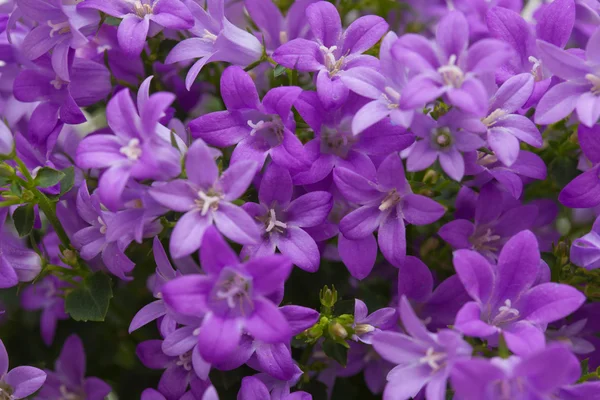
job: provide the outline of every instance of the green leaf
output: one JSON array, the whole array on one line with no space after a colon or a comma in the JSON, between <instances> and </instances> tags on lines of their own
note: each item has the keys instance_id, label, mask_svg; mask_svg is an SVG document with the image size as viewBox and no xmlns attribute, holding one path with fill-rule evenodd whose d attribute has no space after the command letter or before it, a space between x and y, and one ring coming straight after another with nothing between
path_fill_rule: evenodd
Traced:
<instances>
[{"instance_id":1,"label":"green leaf","mask_svg":"<svg viewBox=\"0 0 600 400\"><path fill-rule=\"evenodd\" d=\"M63 172L47 167L42 167L37 173L35 180L35 184L40 187L45 188L53 186L60 182L65 176Z\"/></svg>"},{"instance_id":2,"label":"green leaf","mask_svg":"<svg viewBox=\"0 0 600 400\"><path fill-rule=\"evenodd\" d=\"M66 311L75 321L104 321L109 305L110 300L113 296L110 277L102 272L97 272L84 279L81 286L73 291L66 297L65 306Z\"/></svg>"},{"instance_id":3,"label":"green leaf","mask_svg":"<svg viewBox=\"0 0 600 400\"><path fill-rule=\"evenodd\" d=\"M70 191L74 184L75 173L74 168L73 166L61 170L64 175L62 179L60 181L60 196L61 196L69 191Z\"/></svg>"},{"instance_id":4,"label":"green leaf","mask_svg":"<svg viewBox=\"0 0 600 400\"><path fill-rule=\"evenodd\" d=\"M342 345L337 343L330 339L326 339L323 343L323 349L325 353L328 357L333 359L345 368L347 361L348 349Z\"/></svg>"},{"instance_id":5,"label":"green leaf","mask_svg":"<svg viewBox=\"0 0 600 400\"><path fill-rule=\"evenodd\" d=\"M15 227L20 237L27 236L31 231L33 227L35 217L34 208L33 204L27 204L17 208L13 214L13 219Z\"/></svg>"},{"instance_id":6,"label":"green leaf","mask_svg":"<svg viewBox=\"0 0 600 400\"><path fill-rule=\"evenodd\" d=\"M282 65L278 64L274 69L273 73L275 78L276 78L284 74L287 68Z\"/></svg>"}]
</instances>

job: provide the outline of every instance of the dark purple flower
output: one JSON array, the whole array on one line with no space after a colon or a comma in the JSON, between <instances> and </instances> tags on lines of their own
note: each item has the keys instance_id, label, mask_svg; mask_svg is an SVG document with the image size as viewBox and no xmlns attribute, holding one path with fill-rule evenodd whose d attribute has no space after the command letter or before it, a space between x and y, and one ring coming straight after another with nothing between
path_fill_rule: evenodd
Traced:
<instances>
[{"instance_id":1,"label":"dark purple flower","mask_svg":"<svg viewBox=\"0 0 600 400\"><path fill-rule=\"evenodd\" d=\"M121 48L128 54L137 56L143 51L147 36L154 36L164 28L183 30L193 27L193 19L190 11L182 1L178 0L136 0L132 1L122 0L86 0L77 5L77 9L95 9L112 16L122 19L118 29L118 38Z\"/></svg>"},{"instance_id":2,"label":"dark purple flower","mask_svg":"<svg viewBox=\"0 0 600 400\"><path fill-rule=\"evenodd\" d=\"M15 286L20 282L28 282L33 280L40 272L42 268L40 256L35 252L25 247L23 242L15 238L6 230L0 229L0 284L0 288L7 288ZM4 217L0 223L1 229L4 222Z\"/></svg>"},{"instance_id":3,"label":"dark purple flower","mask_svg":"<svg viewBox=\"0 0 600 400\"><path fill-rule=\"evenodd\" d=\"M204 234L202 249L200 253L201 264L207 275L185 275L163 285L163 296L165 303L175 311L184 315L204 316L202 324L198 332L198 348L203 359L210 363L224 360L235 351L245 330L256 339L269 343L277 343L290 339L291 329L283 313L266 297L280 289L290 273L291 263L285 257L278 255L256 258L241 264L237 256L215 229L211 227Z\"/></svg>"},{"instance_id":4,"label":"dark purple flower","mask_svg":"<svg viewBox=\"0 0 600 400\"><path fill-rule=\"evenodd\" d=\"M355 299L354 316L354 323L353 327L355 331L355 337L352 338L363 343L371 344L372 338L376 333L385 330L392 329L396 324L397 320L396 309L389 307L382 308L370 314L365 303L359 299Z\"/></svg>"},{"instance_id":5,"label":"dark purple flower","mask_svg":"<svg viewBox=\"0 0 600 400\"><path fill-rule=\"evenodd\" d=\"M58 400L76 398L82 397L88 400L103 400L111 391L111 387L99 378L95 377L85 377L86 365L86 357L83 344L78 336L74 334L67 338L64 344L59 357L56 361L55 366L55 371L46 371L47 378L36 399L43 400Z\"/></svg>"},{"instance_id":6,"label":"dark purple flower","mask_svg":"<svg viewBox=\"0 0 600 400\"><path fill-rule=\"evenodd\" d=\"M444 95L449 103L468 113L483 117L488 107L488 93L482 79L491 74L512 55L510 45L495 39L482 39L469 47L469 28L467 20L461 12L454 11L447 14L438 24L436 32L436 44L432 43L422 36L414 34L406 34L400 37L392 49L392 53L396 59L419 74L410 80L404 88L403 95L411 99L416 104L424 104Z\"/></svg>"},{"instance_id":7,"label":"dark purple flower","mask_svg":"<svg viewBox=\"0 0 600 400\"><path fill-rule=\"evenodd\" d=\"M250 202L245 203L242 208L255 219L262 238L258 244L245 246L242 252L242 256L258 257L272 255L277 249L297 266L310 272L314 272L318 269L320 260L319 250L314 240L303 228L316 226L324 222L332 207L332 195L324 191L317 191L304 194L292 200L293 190L292 178L287 170L275 164L271 164L267 167L260 184L259 193L259 204Z\"/></svg>"},{"instance_id":8,"label":"dark purple flower","mask_svg":"<svg viewBox=\"0 0 600 400\"><path fill-rule=\"evenodd\" d=\"M600 218L595 221L591 231L585 235L573 241L570 251L570 260L576 265L590 270L600 268Z\"/></svg>"},{"instance_id":9,"label":"dark purple flower","mask_svg":"<svg viewBox=\"0 0 600 400\"><path fill-rule=\"evenodd\" d=\"M378 241L380 249L387 260L394 265L401 265L406 253L405 220L409 223L417 225L423 225L431 223L442 217L445 211L443 207L433 200L424 196L413 194L411 189L405 177L402 162L398 153L392 153L381 163L377 171L376 180L371 180L357 173L345 168L335 168L334 177L337 187L348 200L361 205L361 207L345 216L340 222L340 230L347 239L361 239L373 234L373 231L378 230Z\"/></svg>"},{"instance_id":10,"label":"dark purple flower","mask_svg":"<svg viewBox=\"0 0 600 400\"><path fill-rule=\"evenodd\" d=\"M458 275L466 290L473 300L464 305L457 314L454 328L467 335L484 338L491 344L498 340L499 333L503 335L509 349L520 356L543 348L545 343L543 331L548 323L561 319L578 309L585 301L585 296L575 288L568 285L548 282L537 284L541 260L535 236L529 231L522 231L510 239L504 246L499 256L497 265L492 265L477 252L469 250L458 250L454 252L454 265Z\"/></svg>"},{"instance_id":11,"label":"dark purple flower","mask_svg":"<svg viewBox=\"0 0 600 400\"><path fill-rule=\"evenodd\" d=\"M189 255L200 247L204 232L214 223L221 233L237 243L246 244L256 244L260 236L258 228L250 216L242 209L231 202L241 197L250 184L256 170L256 162L249 160L242 160L232 165L219 176L219 171L211 149L201 140L196 140L189 149L185 162L187 180L176 180L163 184L154 185L150 190L151 196L163 206L176 211L185 213L177 222L170 239L170 252L173 258L179 258Z\"/></svg>"},{"instance_id":12,"label":"dark purple flower","mask_svg":"<svg viewBox=\"0 0 600 400\"><path fill-rule=\"evenodd\" d=\"M236 145L231 158L231 165L243 160L252 160L256 162L256 168L260 170L269 154L275 163L295 171L306 169L309 165L305 155L303 145L295 134L295 122L291 108L302 92L301 88L293 86L278 87L270 90L261 101L252 78L241 67L231 66L226 69L221 77L221 94L227 110L207 114L192 121L189 125L192 135L202 139L212 146L225 147Z\"/></svg>"},{"instance_id":13,"label":"dark purple flower","mask_svg":"<svg viewBox=\"0 0 600 400\"><path fill-rule=\"evenodd\" d=\"M260 42L255 36L231 23L224 15L224 0L208 0L208 11L204 10L196 1L188 1L187 4L195 20L195 26L189 30L195 37L183 40L176 45L167 56L166 63L169 64L199 58L192 66L186 75L186 86L189 90L203 67L210 62L224 61L236 65L245 66L260 59L262 54L262 46Z\"/></svg>"},{"instance_id":14,"label":"dark purple flower","mask_svg":"<svg viewBox=\"0 0 600 400\"><path fill-rule=\"evenodd\" d=\"M373 346L383 359L397 365L387 374L387 382L383 396L387 399L407 400L415 396L425 387L426 399L431 400L445 400L447 381L455 363L462 359L470 357L472 350L471 346L464 340L458 332L446 329L441 330L434 334L428 331L423 324L417 317L404 296L400 303L400 314L402 322L407 334L388 331L379 332L373 338Z\"/></svg>"},{"instance_id":15,"label":"dark purple flower","mask_svg":"<svg viewBox=\"0 0 600 400\"><path fill-rule=\"evenodd\" d=\"M379 62L376 58L362 54L378 42L388 29L389 25L383 18L373 15L364 16L357 19L342 33L342 23L338 12L335 6L328 2L320 1L306 7L306 15L314 40L298 38L284 44L273 53L273 59L278 63L288 68L308 72L315 72L317 90L319 98L326 109L338 108L347 98L349 91L340 77L346 71L359 66L378 67Z\"/></svg>"},{"instance_id":16,"label":"dark purple flower","mask_svg":"<svg viewBox=\"0 0 600 400\"><path fill-rule=\"evenodd\" d=\"M8 371L9 363L8 355L4 343L0 339L0 396L11 400L13 399L17 400L26 398L34 393L44 384L47 376L45 372L37 368L26 366L20 366Z\"/></svg>"}]
</instances>

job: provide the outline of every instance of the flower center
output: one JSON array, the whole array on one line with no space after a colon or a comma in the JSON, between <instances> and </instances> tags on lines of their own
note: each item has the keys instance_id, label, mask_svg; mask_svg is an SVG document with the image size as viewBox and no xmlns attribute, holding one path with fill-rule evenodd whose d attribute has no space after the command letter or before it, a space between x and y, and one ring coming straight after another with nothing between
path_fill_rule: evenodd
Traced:
<instances>
[{"instance_id":1,"label":"flower center","mask_svg":"<svg viewBox=\"0 0 600 400\"><path fill-rule=\"evenodd\" d=\"M279 145L283 139L284 126L279 115L273 115L257 114L251 113L247 121L248 126L251 127L250 136L255 136L259 135L272 147Z\"/></svg>"},{"instance_id":2,"label":"flower center","mask_svg":"<svg viewBox=\"0 0 600 400\"><path fill-rule=\"evenodd\" d=\"M388 86L387 85L384 89L385 93L381 93L384 100L388 103L387 106L388 109L395 109L399 107L399 103L401 96L399 92L398 92L394 89Z\"/></svg>"},{"instance_id":3,"label":"flower center","mask_svg":"<svg viewBox=\"0 0 600 400\"><path fill-rule=\"evenodd\" d=\"M463 71L456 65L457 57L453 53L450 57L447 65L442 66L437 70L441 75L445 85L456 88L460 88L465 79L465 75Z\"/></svg>"},{"instance_id":4,"label":"flower center","mask_svg":"<svg viewBox=\"0 0 600 400\"><path fill-rule=\"evenodd\" d=\"M489 228L483 233L477 232L469 238L469 240L475 250L488 250L493 251L497 250L497 246L491 243L502 238L498 235L494 235L491 229Z\"/></svg>"},{"instance_id":5,"label":"flower center","mask_svg":"<svg viewBox=\"0 0 600 400\"><path fill-rule=\"evenodd\" d=\"M286 31L280 31L279 34L279 39L281 44L285 44L286 43L289 41L288 35Z\"/></svg>"},{"instance_id":6,"label":"flower center","mask_svg":"<svg viewBox=\"0 0 600 400\"><path fill-rule=\"evenodd\" d=\"M61 22L57 23L52 23L51 21L47 21L47 25L51 28L50 34L49 32L50 37L54 37L55 34L60 34L58 35L64 34L70 32L70 26L68 21Z\"/></svg>"},{"instance_id":7,"label":"flower center","mask_svg":"<svg viewBox=\"0 0 600 400\"><path fill-rule=\"evenodd\" d=\"M61 77L56 76L54 80L50 81L50 84L57 90L59 90L65 85L69 83L65 81L60 78Z\"/></svg>"},{"instance_id":8,"label":"flower center","mask_svg":"<svg viewBox=\"0 0 600 400\"><path fill-rule=\"evenodd\" d=\"M436 353L433 347L427 349L425 356L419 359L420 363L427 364L431 367L433 371L437 371L441 367L440 363L446 359L446 353Z\"/></svg>"},{"instance_id":9,"label":"flower center","mask_svg":"<svg viewBox=\"0 0 600 400\"><path fill-rule=\"evenodd\" d=\"M351 118L346 119L348 120L343 121L336 127L322 126L321 131L321 142L320 149L322 153L338 155L337 156L345 159L353 145L357 140L351 132Z\"/></svg>"},{"instance_id":10,"label":"flower center","mask_svg":"<svg viewBox=\"0 0 600 400\"><path fill-rule=\"evenodd\" d=\"M369 324L358 324L354 327L355 333L358 336L375 331L375 327Z\"/></svg>"},{"instance_id":11,"label":"flower center","mask_svg":"<svg viewBox=\"0 0 600 400\"><path fill-rule=\"evenodd\" d=\"M282 232L286 229L287 229L287 224L283 222L277 220L276 213L274 209L270 209L268 218L266 222L266 232L270 233L270 232L274 230L281 233Z\"/></svg>"},{"instance_id":12,"label":"flower center","mask_svg":"<svg viewBox=\"0 0 600 400\"><path fill-rule=\"evenodd\" d=\"M106 234L107 228L107 227L105 223L99 215L97 219L100 225L100 226L99 230L101 234Z\"/></svg>"},{"instance_id":13,"label":"flower center","mask_svg":"<svg viewBox=\"0 0 600 400\"><path fill-rule=\"evenodd\" d=\"M389 192L388 193L381 203L379 207L380 212L381 211L385 211L396 205L400 202L401 198L399 194L397 193L396 189L394 189Z\"/></svg>"},{"instance_id":14,"label":"flower center","mask_svg":"<svg viewBox=\"0 0 600 400\"><path fill-rule=\"evenodd\" d=\"M219 279L213 290L213 298L217 301L216 305L222 312L234 316L249 315L253 309L252 296L252 279L242 275L232 268L226 266L222 271Z\"/></svg>"},{"instance_id":15,"label":"flower center","mask_svg":"<svg viewBox=\"0 0 600 400\"><path fill-rule=\"evenodd\" d=\"M506 299L503 306L498 309L499 313L495 316L491 322L492 325L498 326L512 321L520 317L520 312L516 309L512 307L512 303L510 299Z\"/></svg>"},{"instance_id":16,"label":"flower center","mask_svg":"<svg viewBox=\"0 0 600 400\"><path fill-rule=\"evenodd\" d=\"M0 381L0 400L12 400L14 399L12 395L13 391L12 387L6 383L2 381Z\"/></svg>"},{"instance_id":17,"label":"flower center","mask_svg":"<svg viewBox=\"0 0 600 400\"><path fill-rule=\"evenodd\" d=\"M137 16L141 18L144 18L145 16L153 13L153 8L151 5L147 4L142 4L141 0L136 0L134 3L134 11Z\"/></svg>"},{"instance_id":18,"label":"flower center","mask_svg":"<svg viewBox=\"0 0 600 400\"><path fill-rule=\"evenodd\" d=\"M206 40L214 43L217 39L217 35L213 34L213 33L206 29L204 29L204 32L202 38Z\"/></svg>"},{"instance_id":19,"label":"flower center","mask_svg":"<svg viewBox=\"0 0 600 400\"><path fill-rule=\"evenodd\" d=\"M120 148L120 153L124 155L131 161L135 161L140 158L142 154L142 150L139 146L140 144L140 140L136 138L131 138L127 145Z\"/></svg>"},{"instance_id":20,"label":"flower center","mask_svg":"<svg viewBox=\"0 0 600 400\"><path fill-rule=\"evenodd\" d=\"M533 76L535 81L538 82L542 80L543 80L543 76L542 61L532 56L531 55L528 59L529 62L533 64L531 71L532 76Z\"/></svg>"},{"instance_id":21,"label":"flower center","mask_svg":"<svg viewBox=\"0 0 600 400\"><path fill-rule=\"evenodd\" d=\"M343 66L344 62L344 58L343 56L338 59L336 59L334 52L339 48L336 46L332 46L328 48L321 44L320 49L323 54L326 68L328 69L330 77L332 77L340 71Z\"/></svg>"},{"instance_id":22,"label":"flower center","mask_svg":"<svg viewBox=\"0 0 600 400\"><path fill-rule=\"evenodd\" d=\"M75 392L70 392L65 385L60 385L59 389L60 393L60 396L58 400L85 400L85 397L80 394L74 393Z\"/></svg>"},{"instance_id":23,"label":"flower center","mask_svg":"<svg viewBox=\"0 0 600 400\"><path fill-rule=\"evenodd\" d=\"M596 96L600 94L600 77L596 75L592 74L586 74L585 77L592 85L591 92Z\"/></svg>"},{"instance_id":24,"label":"flower center","mask_svg":"<svg viewBox=\"0 0 600 400\"><path fill-rule=\"evenodd\" d=\"M440 128L432 130L433 136L433 147L440 149L445 149L450 147L453 143L453 139L449 128L443 127L445 128Z\"/></svg>"},{"instance_id":25,"label":"flower center","mask_svg":"<svg viewBox=\"0 0 600 400\"><path fill-rule=\"evenodd\" d=\"M505 110L498 108L491 113L486 117L482 119L483 124L484 124L489 127L493 126L494 125L498 122L498 120L505 116L507 113Z\"/></svg>"},{"instance_id":26,"label":"flower center","mask_svg":"<svg viewBox=\"0 0 600 400\"><path fill-rule=\"evenodd\" d=\"M198 191L198 199L195 200L196 205L201 209L201 215L204 216L207 214L210 209L216 210L220 201L221 197L216 194L209 191L209 193L205 193L204 191Z\"/></svg>"},{"instance_id":27,"label":"flower center","mask_svg":"<svg viewBox=\"0 0 600 400\"><path fill-rule=\"evenodd\" d=\"M186 371L191 371L192 369L192 350L189 351L181 355L179 355L179 359L176 361L176 365L183 367Z\"/></svg>"}]
</instances>

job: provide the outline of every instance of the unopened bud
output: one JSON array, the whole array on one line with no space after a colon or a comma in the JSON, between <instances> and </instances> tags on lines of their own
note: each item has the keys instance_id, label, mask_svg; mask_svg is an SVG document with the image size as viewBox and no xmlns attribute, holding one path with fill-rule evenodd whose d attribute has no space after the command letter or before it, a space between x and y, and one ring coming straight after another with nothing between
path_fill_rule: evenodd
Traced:
<instances>
[{"instance_id":1,"label":"unopened bud","mask_svg":"<svg viewBox=\"0 0 600 400\"><path fill-rule=\"evenodd\" d=\"M358 336L368 333L373 332L375 329L375 327L369 324L357 324L354 329L355 329L355 334Z\"/></svg>"},{"instance_id":2,"label":"unopened bud","mask_svg":"<svg viewBox=\"0 0 600 400\"><path fill-rule=\"evenodd\" d=\"M326 286L321 290L320 297L320 301L323 306L328 307L333 307L337 301L337 292L333 285L331 290L328 286Z\"/></svg>"},{"instance_id":3,"label":"unopened bud","mask_svg":"<svg viewBox=\"0 0 600 400\"><path fill-rule=\"evenodd\" d=\"M336 338L343 339L344 339L348 336L348 332L339 322L335 322L330 325L329 329L330 335Z\"/></svg>"},{"instance_id":4,"label":"unopened bud","mask_svg":"<svg viewBox=\"0 0 600 400\"><path fill-rule=\"evenodd\" d=\"M33 193L29 190L24 190L21 196L21 199L25 202L31 202L34 198L35 197Z\"/></svg>"},{"instance_id":5,"label":"unopened bud","mask_svg":"<svg viewBox=\"0 0 600 400\"><path fill-rule=\"evenodd\" d=\"M0 156L9 156L13 153L14 149L14 138L12 133L9 129L4 122L0 122Z\"/></svg>"}]
</instances>

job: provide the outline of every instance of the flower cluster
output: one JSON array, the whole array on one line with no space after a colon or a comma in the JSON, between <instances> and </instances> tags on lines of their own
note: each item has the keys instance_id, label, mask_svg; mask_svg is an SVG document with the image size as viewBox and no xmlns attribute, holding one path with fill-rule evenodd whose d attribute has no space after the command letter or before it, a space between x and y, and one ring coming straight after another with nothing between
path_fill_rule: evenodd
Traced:
<instances>
[{"instance_id":1,"label":"flower cluster","mask_svg":"<svg viewBox=\"0 0 600 400\"><path fill-rule=\"evenodd\" d=\"M287 400L332 399L595 400L600 392L600 4L595 0L404 0L330 2L319 0L5 0L0 4L0 289L0 399L79 400L125 399L160 400ZM6 345L22 365L9 371Z\"/></svg>"}]
</instances>

